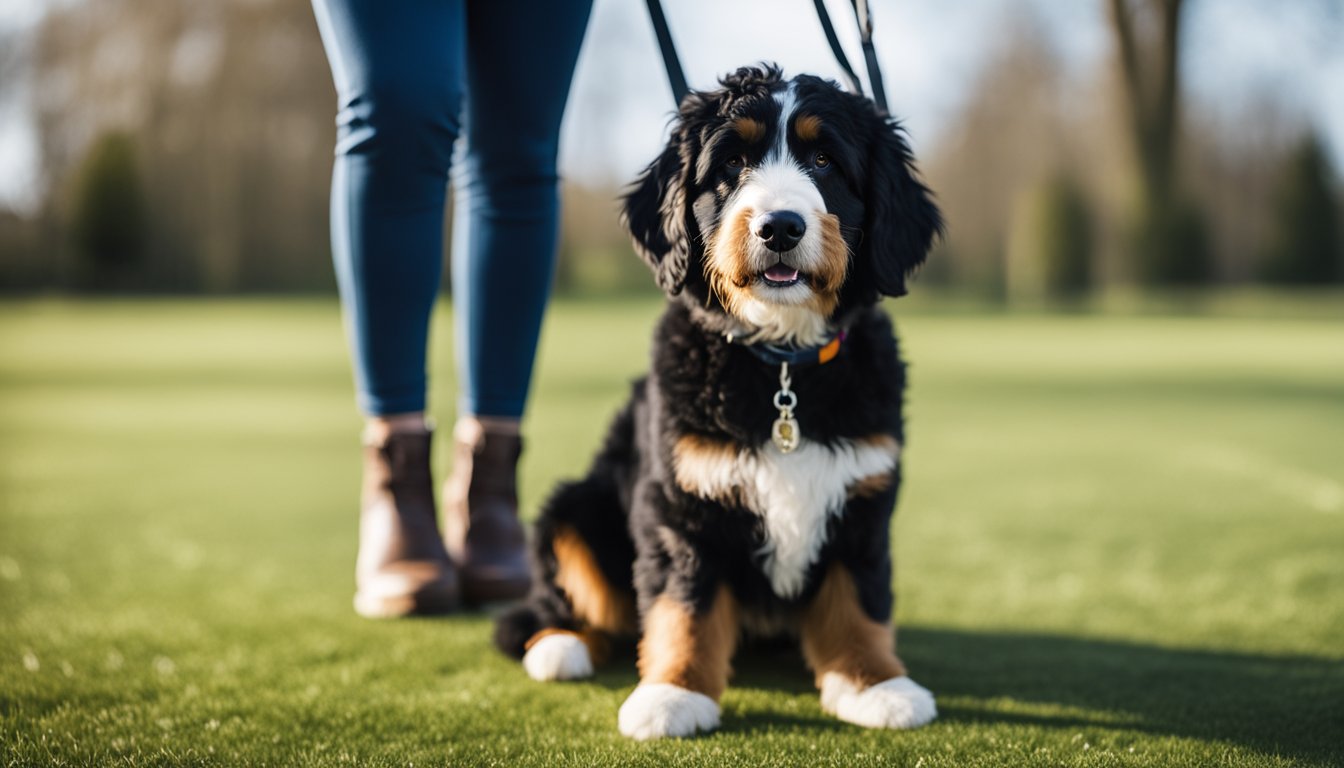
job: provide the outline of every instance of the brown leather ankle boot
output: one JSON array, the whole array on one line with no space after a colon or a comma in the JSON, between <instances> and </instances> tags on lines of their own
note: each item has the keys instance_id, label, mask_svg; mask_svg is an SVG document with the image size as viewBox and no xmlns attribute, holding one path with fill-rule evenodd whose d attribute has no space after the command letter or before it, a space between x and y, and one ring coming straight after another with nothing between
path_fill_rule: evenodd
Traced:
<instances>
[{"instance_id":1,"label":"brown leather ankle boot","mask_svg":"<svg viewBox=\"0 0 1344 768\"><path fill-rule=\"evenodd\" d=\"M474 419L462 419L454 430L455 448L452 474L445 484L444 497L446 546L459 569L463 597L467 602L474 603L514 600L525 596L530 582L524 531L518 517L516 482L516 466L522 450L522 441L518 435L491 432Z\"/></svg>"},{"instance_id":2,"label":"brown leather ankle boot","mask_svg":"<svg viewBox=\"0 0 1344 768\"><path fill-rule=\"evenodd\" d=\"M459 595L458 579L441 539L436 517L430 463L431 433L392 433L381 445L365 444L360 540L356 571L357 590L354 600L355 611L367 618L383 618L448 612L457 606Z\"/></svg>"}]
</instances>

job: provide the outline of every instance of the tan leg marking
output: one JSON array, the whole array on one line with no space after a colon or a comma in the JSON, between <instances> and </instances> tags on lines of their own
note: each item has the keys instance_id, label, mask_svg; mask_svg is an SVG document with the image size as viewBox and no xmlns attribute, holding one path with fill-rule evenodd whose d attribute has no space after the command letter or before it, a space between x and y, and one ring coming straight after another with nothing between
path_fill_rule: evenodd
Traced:
<instances>
[{"instance_id":1,"label":"tan leg marking","mask_svg":"<svg viewBox=\"0 0 1344 768\"><path fill-rule=\"evenodd\" d=\"M904 666L895 654L893 628L889 625L875 622L865 614L858 600L857 591L851 576L843 567L836 565L828 572L816 597L804 612L801 628L802 646L805 659L814 672L816 682L819 688L824 674L836 672L853 681L861 688L906 674Z\"/></svg>"},{"instance_id":2,"label":"tan leg marking","mask_svg":"<svg viewBox=\"0 0 1344 768\"><path fill-rule=\"evenodd\" d=\"M731 671L730 663L739 635L738 607L735 599L726 587L721 587L708 611L701 615L694 615L688 606L672 598L660 596L644 618L644 633L639 645L639 668L642 685L653 683L668 683L703 694L717 701L725 688Z\"/></svg>"},{"instance_id":3,"label":"tan leg marking","mask_svg":"<svg viewBox=\"0 0 1344 768\"><path fill-rule=\"evenodd\" d=\"M552 545L557 563L555 582L565 593L574 611L575 617L587 627L612 634L633 634L637 627L633 595L629 592L615 588L604 577L588 545L572 528L561 526L556 530Z\"/></svg>"}]
</instances>

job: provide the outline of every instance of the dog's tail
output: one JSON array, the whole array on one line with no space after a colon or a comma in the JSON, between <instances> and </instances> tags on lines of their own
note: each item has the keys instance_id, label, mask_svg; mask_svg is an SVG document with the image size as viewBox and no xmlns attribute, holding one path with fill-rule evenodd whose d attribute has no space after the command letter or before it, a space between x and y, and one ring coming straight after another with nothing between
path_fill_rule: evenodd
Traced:
<instances>
[{"instance_id":1,"label":"dog's tail","mask_svg":"<svg viewBox=\"0 0 1344 768\"><path fill-rule=\"evenodd\" d=\"M585 479L560 485L543 508L534 528L532 555L533 585L525 601L502 614L497 620L494 641L502 652L521 659L530 645L544 635L557 631L579 634L596 657L612 636L636 634L637 626L633 586L634 547L628 528L626 491L631 475L634 457L633 415L643 390L637 385L636 396L616 418L603 448Z\"/></svg>"}]
</instances>

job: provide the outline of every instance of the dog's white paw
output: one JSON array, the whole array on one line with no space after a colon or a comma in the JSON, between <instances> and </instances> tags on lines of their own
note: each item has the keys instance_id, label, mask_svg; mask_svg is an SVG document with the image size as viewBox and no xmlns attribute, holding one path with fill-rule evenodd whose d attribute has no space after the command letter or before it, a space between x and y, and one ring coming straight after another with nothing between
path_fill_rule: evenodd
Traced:
<instances>
[{"instance_id":1,"label":"dog's white paw","mask_svg":"<svg viewBox=\"0 0 1344 768\"><path fill-rule=\"evenodd\" d=\"M572 680L589 677L593 674L593 665L587 648L577 635L566 633L557 633L544 636L535 642L526 652L522 663L529 676L538 681Z\"/></svg>"},{"instance_id":2,"label":"dog's white paw","mask_svg":"<svg viewBox=\"0 0 1344 768\"><path fill-rule=\"evenodd\" d=\"M909 729L926 725L938 716L933 694L906 676L892 678L862 689L847 677L836 673L828 673L823 677L821 689L821 708L842 720L869 728Z\"/></svg>"},{"instance_id":3,"label":"dog's white paw","mask_svg":"<svg viewBox=\"0 0 1344 768\"><path fill-rule=\"evenodd\" d=\"M618 721L619 730L625 736L640 740L670 737L684 737L693 735L698 731L709 731L718 727L720 710L716 702L706 695L666 683L640 684L626 700L619 710Z\"/></svg>"}]
</instances>

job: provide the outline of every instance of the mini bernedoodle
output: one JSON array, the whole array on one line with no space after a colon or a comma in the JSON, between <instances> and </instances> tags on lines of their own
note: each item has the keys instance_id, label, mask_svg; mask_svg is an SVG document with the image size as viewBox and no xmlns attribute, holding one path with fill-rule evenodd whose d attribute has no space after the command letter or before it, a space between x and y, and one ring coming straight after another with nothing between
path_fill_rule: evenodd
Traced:
<instances>
[{"instance_id":1,"label":"mini bernedoodle","mask_svg":"<svg viewBox=\"0 0 1344 768\"><path fill-rule=\"evenodd\" d=\"M586 478L560 486L541 512L534 536L534 585L527 601L499 618L495 641L539 681L589 677L618 637L638 637L639 685L619 709L619 730L636 739L687 736L719 726L719 704L741 636L795 636L819 687L822 707L842 720L873 728L913 728L937 716L933 695L910 678L894 650L890 525L900 480L905 372L889 317L877 304L883 296L900 296L941 228L941 215L918 177L902 129L867 100L811 75L785 80L778 67L743 68L723 79L719 91L693 93L682 103L668 145L625 195L623 220L669 301L655 333L651 372L636 383Z\"/></svg>"}]
</instances>

